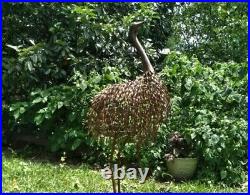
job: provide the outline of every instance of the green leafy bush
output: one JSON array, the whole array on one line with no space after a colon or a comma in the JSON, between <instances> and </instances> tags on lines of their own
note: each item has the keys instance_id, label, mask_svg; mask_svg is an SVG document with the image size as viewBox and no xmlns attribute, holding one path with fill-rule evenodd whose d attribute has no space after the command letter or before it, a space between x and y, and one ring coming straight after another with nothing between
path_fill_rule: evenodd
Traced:
<instances>
[{"instance_id":1,"label":"green leafy bush","mask_svg":"<svg viewBox=\"0 0 250 195\"><path fill-rule=\"evenodd\" d=\"M73 75L75 70L86 76L94 70L100 73L105 66L119 67L121 69L129 69L134 77L141 69L139 60L134 60L135 53L131 45L128 40L128 30L129 26L133 20L144 20L145 24L139 35L144 37L144 44L152 59L157 62L157 65L161 65L163 55L159 51L165 47L165 43L161 40L166 40L171 34L171 25L170 21L175 3L159 3L155 4L149 3L74 3L67 4L57 3L38 3L34 4L28 3L5 3L3 7L3 68L3 96L5 100L11 103L16 100L25 100L31 92L39 88L42 89L66 83ZM170 12L167 16L165 12Z\"/></svg>"},{"instance_id":2,"label":"green leafy bush","mask_svg":"<svg viewBox=\"0 0 250 195\"><path fill-rule=\"evenodd\" d=\"M172 108L169 120L164 127L167 134L174 131L178 131L186 135L195 144L195 152L199 160L198 176L201 177L205 176L209 178L215 178L231 183L238 183L246 178L244 173L247 169L247 103L248 96L247 91L247 63L238 64L233 62L225 63L217 63L211 67L203 65L195 58L189 59L184 55L174 52L166 57L166 66L160 74L170 88L172 99Z\"/></svg>"},{"instance_id":3,"label":"green leafy bush","mask_svg":"<svg viewBox=\"0 0 250 195\"><path fill-rule=\"evenodd\" d=\"M87 77L85 77L77 71L72 77L68 85L60 85L43 90L39 89L31 93L28 100L25 102L18 102L10 105L10 114L14 122L13 123L23 124L23 125L32 123L37 131L35 135L48 137L49 141L49 148L53 151L57 151L61 149L72 151L76 150L82 143L86 144L90 146L93 142L90 138L86 129L84 129L86 115L91 97L108 84L109 84L121 81L121 76L123 73L116 68L112 67L105 67L102 75L94 71Z\"/></svg>"}]
</instances>

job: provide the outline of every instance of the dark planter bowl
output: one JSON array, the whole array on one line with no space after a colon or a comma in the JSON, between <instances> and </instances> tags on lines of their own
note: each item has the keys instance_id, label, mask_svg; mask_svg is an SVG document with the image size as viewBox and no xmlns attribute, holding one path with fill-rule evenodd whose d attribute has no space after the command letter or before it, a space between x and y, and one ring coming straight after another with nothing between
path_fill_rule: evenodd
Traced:
<instances>
[{"instance_id":1,"label":"dark planter bowl","mask_svg":"<svg viewBox=\"0 0 250 195\"><path fill-rule=\"evenodd\" d=\"M177 180L183 180L190 179L193 175L196 169L198 160L196 159L198 158L175 158L174 160L168 161L167 160L167 165L169 173Z\"/></svg>"}]
</instances>

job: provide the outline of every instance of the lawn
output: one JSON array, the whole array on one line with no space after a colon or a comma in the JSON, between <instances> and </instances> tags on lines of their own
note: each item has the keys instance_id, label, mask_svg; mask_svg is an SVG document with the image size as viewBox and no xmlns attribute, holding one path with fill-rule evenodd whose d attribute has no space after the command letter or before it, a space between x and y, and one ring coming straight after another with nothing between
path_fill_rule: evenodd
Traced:
<instances>
[{"instance_id":1,"label":"lawn","mask_svg":"<svg viewBox=\"0 0 250 195\"><path fill-rule=\"evenodd\" d=\"M98 169L94 169L85 164L77 165L67 164L64 162L58 163L45 160L41 160L34 158L27 158L13 152L8 152L4 151L2 155L3 159L2 169L3 189L4 192L112 192L111 181L103 179ZM234 188L230 187L226 187L220 184L204 183L197 181L192 181L180 183L168 182L157 182L153 179L149 178L144 184L140 184L138 180L122 180L122 190L128 192L238 192L245 191L248 189L240 187Z\"/></svg>"}]
</instances>

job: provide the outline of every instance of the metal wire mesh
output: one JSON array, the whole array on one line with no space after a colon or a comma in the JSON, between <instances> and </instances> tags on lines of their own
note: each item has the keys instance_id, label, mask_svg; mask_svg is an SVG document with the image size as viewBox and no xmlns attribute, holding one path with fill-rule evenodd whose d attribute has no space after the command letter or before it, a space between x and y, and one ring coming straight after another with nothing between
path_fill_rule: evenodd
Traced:
<instances>
[{"instance_id":1,"label":"metal wire mesh","mask_svg":"<svg viewBox=\"0 0 250 195\"><path fill-rule=\"evenodd\" d=\"M142 142L153 139L155 138L159 127L168 114L170 107L170 99L168 91L166 87L156 75L150 72L146 72L140 77L133 81L129 81L125 83L110 85L94 97L88 114L88 122L87 124L90 131L95 137L104 136L129 140L135 142Z\"/></svg>"}]
</instances>

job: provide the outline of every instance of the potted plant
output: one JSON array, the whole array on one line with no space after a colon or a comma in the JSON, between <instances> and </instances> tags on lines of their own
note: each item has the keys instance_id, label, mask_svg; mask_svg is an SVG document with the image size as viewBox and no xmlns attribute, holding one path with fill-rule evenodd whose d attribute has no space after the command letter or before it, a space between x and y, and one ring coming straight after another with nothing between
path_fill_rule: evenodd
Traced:
<instances>
[{"instance_id":1,"label":"potted plant","mask_svg":"<svg viewBox=\"0 0 250 195\"><path fill-rule=\"evenodd\" d=\"M193 158L193 148L192 143L187 141L179 132L175 132L170 135L169 140L169 148L168 153L164 156L167 162L167 165L169 173L177 180L184 180L188 179L192 177L196 169L197 165L197 158Z\"/></svg>"}]
</instances>

